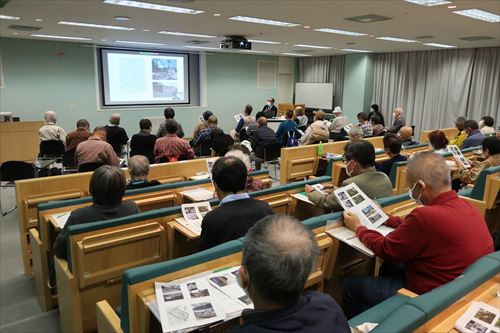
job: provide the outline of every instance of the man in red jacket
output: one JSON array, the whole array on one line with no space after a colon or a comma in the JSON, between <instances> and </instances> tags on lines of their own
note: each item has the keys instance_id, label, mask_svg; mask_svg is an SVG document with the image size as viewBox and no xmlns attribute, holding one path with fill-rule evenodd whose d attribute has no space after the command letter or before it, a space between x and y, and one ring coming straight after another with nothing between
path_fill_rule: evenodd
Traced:
<instances>
[{"instance_id":1,"label":"man in red jacket","mask_svg":"<svg viewBox=\"0 0 500 333\"><path fill-rule=\"evenodd\" d=\"M394 295L398 289L404 287L418 294L425 293L460 276L468 266L483 256L493 252L493 243L484 219L478 210L465 200L458 197L451 187L450 171L443 157L432 152L423 152L415 155L413 159L408 163L407 180L410 187L409 196L425 207L416 208L404 218L391 216L385 224L396 229L385 237L376 231L368 229L361 225L356 215L344 211L344 221L346 226L355 232L361 241L386 263L399 264L399 272L383 275L377 278L356 276L346 279L344 286L344 302L348 318L352 317Z\"/></svg>"}]
</instances>

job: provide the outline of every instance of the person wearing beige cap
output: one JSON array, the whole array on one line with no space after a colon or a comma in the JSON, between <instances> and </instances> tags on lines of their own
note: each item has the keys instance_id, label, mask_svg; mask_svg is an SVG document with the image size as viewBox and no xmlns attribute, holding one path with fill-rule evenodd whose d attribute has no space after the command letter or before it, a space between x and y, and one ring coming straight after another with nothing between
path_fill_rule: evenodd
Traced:
<instances>
[{"instance_id":1,"label":"person wearing beige cap","mask_svg":"<svg viewBox=\"0 0 500 333\"><path fill-rule=\"evenodd\" d=\"M303 136L301 137L300 142L302 145L306 145L313 144L321 142L328 142L329 138L329 132L328 128L330 123L324 120L325 114L322 110L317 110L314 117L315 121L311 124L309 126Z\"/></svg>"},{"instance_id":2,"label":"person wearing beige cap","mask_svg":"<svg viewBox=\"0 0 500 333\"><path fill-rule=\"evenodd\" d=\"M336 106L332 113L336 116L335 117L332 121L329 127L330 135L330 139L334 139L332 140L337 141L344 140L345 138L345 134L347 133L343 133L342 129L348 124L348 118L343 115L342 110L340 106Z\"/></svg>"}]
</instances>

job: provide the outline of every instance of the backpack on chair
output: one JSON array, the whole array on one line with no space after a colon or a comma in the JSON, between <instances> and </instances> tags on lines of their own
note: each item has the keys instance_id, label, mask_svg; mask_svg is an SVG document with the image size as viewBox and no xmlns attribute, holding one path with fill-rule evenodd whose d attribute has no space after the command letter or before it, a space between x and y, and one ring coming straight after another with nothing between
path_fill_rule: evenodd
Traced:
<instances>
[{"instance_id":1,"label":"backpack on chair","mask_svg":"<svg viewBox=\"0 0 500 333\"><path fill-rule=\"evenodd\" d=\"M290 131L286 134L288 134L287 142L286 143L286 147L293 147L298 146L298 141L296 137L295 138L296 131Z\"/></svg>"}]
</instances>

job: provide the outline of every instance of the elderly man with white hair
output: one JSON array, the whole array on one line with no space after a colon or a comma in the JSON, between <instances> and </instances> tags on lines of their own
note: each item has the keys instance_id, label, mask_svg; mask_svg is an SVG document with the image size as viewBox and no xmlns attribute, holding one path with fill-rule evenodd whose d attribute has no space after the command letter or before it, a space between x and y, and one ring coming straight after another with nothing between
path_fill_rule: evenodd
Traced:
<instances>
[{"instance_id":1,"label":"elderly man with white hair","mask_svg":"<svg viewBox=\"0 0 500 333\"><path fill-rule=\"evenodd\" d=\"M332 140L337 141L345 140L345 131L342 131L345 126L348 125L348 118L343 115L342 110L340 106L337 106L333 111L335 118L331 121L331 125L329 127L330 135L330 139L334 139Z\"/></svg>"},{"instance_id":2,"label":"elderly man with white hair","mask_svg":"<svg viewBox=\"0 0 500 333\"><path fill-rule=\"evenodd\" d=\"M66 136L64 129L57 125L56 126L57 116L54 111L46 111L44 114L44 120L45 124L39 130L39 135L40 141L52 140L56 140L60 141L65 144Z\"/></svg>"},{"instance_id":3,"label":"elderly man with white hair","mask_svg":"<svg viewBox=\"0 0 500 333\"><path fill-rule=\"evenodd\" d=\"M404 117L403 116L403 109L400 107L398 107L394 109L393 114L394 120L393 124L389 129L388 127L387 132L397 134L402 127L406 125L406 121Z\"/></svg>"},{"instance_id":4,"label":"elderly man with white hair","mask_svg":"<svg viewBox=\"0 0 500 333\"><path fill-rule=\"evenodd\" d=\"M119 113L115 113L110 116L109 124L105 126L106 134L106 140L113 148L115 152L118 156L122 156L122 146L126 144L129 139L125 129L119 126L121 118Z\"/></svg>"},{"instance_id":5,"label":"elderly man with white hair","mask_svg":"<svg viewBox=\"0 0 500 333\"><path fill-rule=\"evenodd\" d=\"M480 258L493 252L493 243L483 216L478 209L457 195L451 188L451 180L449 168L444 158L432 152L419 152L409 161L407 169L407 182L409 186L409 196L420 205L405 217L390 216L385 225L396 229L386 236L362 226L354 213L344 212L344 221L347 227L356 232L361 242L386 262L397 265L388 269L387 265L383 266L378 278L352 276L344 281L344 304L348 318L352 317L396 294L398 289L404 287L417 294L422 294L451 281L461 275L466 268Z\"/></svg>"},{"instance_id":6,"label":"elderly man with white hair","mask_svg":"<svg viewBox=\"0 0 500 333\"><path fill-rule=\"evenodd\" d=\"M148 177L150 170L150 164L148 158L142 155L134 155L129 159L128 164L128 168L130 179L127 185L127 189L135 189L148 187L158 185L162 184L157 180L148 181Z\"/></svg>"},{"instance_id":7,"label":"elderly man with white hair","mask_svg":"<svg viewBox=\"0 0 500 333\"><path fill-rule=\"evenodd\" d=\"M241 326L230 329L228 333L250 333L257 332L261 333L286 332L330 332L345 333L350 332L345 316L339 306L330 295L313 291L304 292L305 283L314 269L320 252L314 234L293 217L284 215L266 217L255 224L248 232L244 239L242 263L239 270L238 283L244 288L254 305L254 310L247 309L242 312L242 322Z\"/></svg>"}]
</instances>

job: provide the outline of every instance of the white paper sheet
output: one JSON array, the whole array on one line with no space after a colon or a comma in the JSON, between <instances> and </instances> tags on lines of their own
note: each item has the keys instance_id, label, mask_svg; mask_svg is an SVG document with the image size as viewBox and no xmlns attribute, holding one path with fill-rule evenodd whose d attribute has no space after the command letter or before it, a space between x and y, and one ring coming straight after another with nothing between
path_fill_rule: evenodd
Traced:
<instances>
[{"instance_id":1,"label":"white paper sheet","mask_svg":"<svg viewBox=\"0 0 500 333\"><path fill-rule=\"evenodd\" d=\"M71 213L72 212L66 212L64 213L54 214L52 215L53 219L59 227L61 229L63 229Z\"/></svg>"},{"instance_id":2,"label":"white paper sheet","mask_svg":"<svg viewBox=\"0 0 500 333\"><path fill-rule=\"evenodd\" d=\"M199 189L195 189L178 192L182 195L191 200L195 202L207 201L215 197L213 192L203 188L197 188Z\"/></svg>"}]
</instances>

